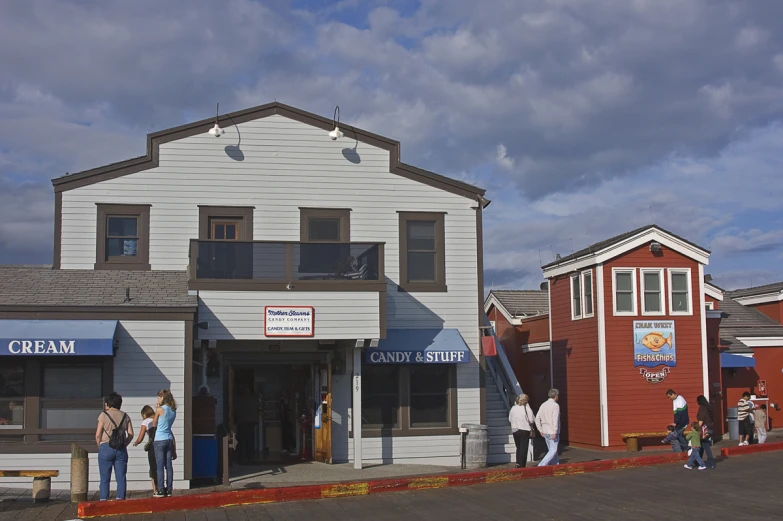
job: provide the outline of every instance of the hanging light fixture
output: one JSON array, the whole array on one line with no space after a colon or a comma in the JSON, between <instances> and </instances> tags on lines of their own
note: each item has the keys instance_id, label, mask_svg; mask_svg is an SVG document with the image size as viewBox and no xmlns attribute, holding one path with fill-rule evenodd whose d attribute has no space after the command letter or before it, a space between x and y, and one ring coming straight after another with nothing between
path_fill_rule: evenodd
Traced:
<instances>
[{"instance_id":1,"label":"hanging light fixture","mask_svg":"<svg viewBox=\"0 0 783 521\"><path fill-rule=\"evenodd\" d=\"M213 136L218 138L226 132L221 128L218 123L219 113L219 103L217 103L216 114L215 124L213 128L209 130L209 134Z\"/></svg>"},{"instance_id":2,"label":"hanging light fixture","mask_svg":"<svg viewBox=\"0 0 783 521\"><path fill-rule=\"evenodd\" d=\"M329 137L333 140L344 137L344 132L340 131L339 127L340 109L337 105L334 112L333 120L334 124L334 129L328 133Z\"/></svg>"}]
</instances>

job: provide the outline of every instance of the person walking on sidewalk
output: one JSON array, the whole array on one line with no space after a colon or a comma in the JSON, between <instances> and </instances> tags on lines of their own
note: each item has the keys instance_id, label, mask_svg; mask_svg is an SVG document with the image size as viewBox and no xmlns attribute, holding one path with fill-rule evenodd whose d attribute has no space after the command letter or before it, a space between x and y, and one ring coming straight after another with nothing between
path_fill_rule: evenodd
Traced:
<instances>
[{"instance_id":1,"label":"person walking on sidewalk","mask_svg":"<svg viewBox=\"0 0 783 521\"><path fill-rule=\"evenodd\" d=\"M753 413L754 405L750 400L751 396L749 392L744 392L737 405L740 440L739 446L745 446L749 445L753 438L754 427L750 417Z\"/></svg>"},{"instance_id":2,"label":"person walking on sidewalk","mask_svg":"<svg viewBox=\"0 0 783 521\"><path fill-rule=\"evenodd\" d=\"M535 424L535 415L529 405L529 397L525 394L521 394L517 399L509 414L509 421L511 425L512 433L516 448L516 468L521 468L526 467L528 453L531 435Z\"/></svg>"},{"instance_id":3,"label":"person walking on sidewalk","mask_svg":"<svg viewBox=\"0 0 783 521\"><path fill-rule=\"evenodd\" d=\"M545 466L551 463L555 465L559 464L558 455L558 447L560 428L560 407L558 403L559 397L559 391L556 389L551 389L548 393L548 400L540 407L535 419L535 423L538 430L544 438L548 451L538 466Z\"/></svg>"},{"instance_id":4,"label":"person walking on sidewalk","mask_svg":"<svg viewBox=\"0 0 783 521\"><path fill-rule=\"evenodd\" d=\"M690 427L690 431L686 434L686 438L691 445L691 449L689 451L689 461L683 466L689 470L693 468L694 463L698 463L698 470L706 470L707 468L700 456L701 440L701 429L698 422L694 422Z\"/></svg>"},{"instance_id":5,"label":"person walking on sidewalk","mask_svg":"<svg viewBox=\"0 0 783 521\"><path fill-rule=\"evenodd\" d=\"M670 388L666 393L667 397L673 402L673 408L674 420L672 425L679 436L672 445L674 452L682 452L687 451L688 444L685 438L685 431L689 428L690 424L687 402L683 397Z\"/></svg>"},{"instance_id":6,"label":"person walking on sidewalk","mask_svg":"<svg viewBox=\"0 0 783 521\"><path fill-rule=\"evenodd\" d=\"M765 443L767 436L767 432L766 428L767 424L767 408L766 404L762 404L759 409L754 410L754 416L755 428L757 435L759 444Z\"/></svg>"},{"instance_id":7,"label":"person walking on sidewalk","mask_svg":"<svg viewBox=\"0 0 783 521\"><path fill-rule=\"evenodd\" d=\"M715 461L711 449L714 423L713 422L713 410L705 396L701 395L697 397L697 403L699 407L697 414L697 418L702 434L700 456L707 455L707 467L715 468Z\"/></svg>"}]
</instances>

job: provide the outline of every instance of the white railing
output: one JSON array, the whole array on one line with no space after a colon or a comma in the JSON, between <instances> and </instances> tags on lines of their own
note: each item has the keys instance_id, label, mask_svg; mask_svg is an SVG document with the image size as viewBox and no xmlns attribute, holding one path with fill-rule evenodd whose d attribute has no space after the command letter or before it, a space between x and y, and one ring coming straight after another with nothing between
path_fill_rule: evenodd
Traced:
<instances>
[{"instance_id":1,"label":"white railing","mask_svg":"<svg viewBox=\"0 0 783 521\"><path fill-rule=\"evenodd\" d=\"M523 391L510 364L503 347L490 324L488 319L485 316L482 336L493 336L497 352L497 356L492 356L486 357L487 361L487 366L494 379L506 406L509 411Z\"/></svg>"}]
</instances>

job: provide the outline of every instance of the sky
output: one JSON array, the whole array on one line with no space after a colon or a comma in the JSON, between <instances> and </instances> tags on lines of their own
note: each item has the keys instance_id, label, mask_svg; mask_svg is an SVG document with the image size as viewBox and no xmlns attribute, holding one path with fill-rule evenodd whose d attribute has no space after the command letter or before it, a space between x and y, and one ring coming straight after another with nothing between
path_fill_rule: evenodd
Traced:
<instances>
[{"instance_id":1,"label":"sky","mask_svg":"<svg viewBox=\"0 0 783 521\"><path fill-rule=\"evenodd\" d=\"M653 222L712 251L708 272L719 286L729 289L783 280L783 4L780 0L339 0L216 0L106 2L99 0L5 2L0 10L0 263L50 264L54 229L52 178L144 154L146 133L212 116L219 101L222 113L278 101L329 117L337 104L344 122L402 142L402 161L483 187L492 203L484 214L486 289L536 289L543 278L539 266L587 245Z\"/></svg>"}]
</instances>

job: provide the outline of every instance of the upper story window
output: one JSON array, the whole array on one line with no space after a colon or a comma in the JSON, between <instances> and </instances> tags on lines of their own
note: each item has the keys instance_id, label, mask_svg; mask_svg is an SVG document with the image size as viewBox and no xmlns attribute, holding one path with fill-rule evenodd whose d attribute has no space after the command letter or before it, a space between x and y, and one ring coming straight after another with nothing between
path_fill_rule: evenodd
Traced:
<instances>
[{"instance_id":1,"label":"upper story window","mask_svg":"<svg viewBox=\"0 0 783 521\"><path fill-rule=\"evenodd\" d=\"M150 205L131 205L97 204L96 258L95 269L140 270L149 270L149 235Z\"/></svg>"},{"instance_id":2,"label":"upper story window","mask_svg":"<svg viewBox=\"0 0 783 521\"><path fill-rule=\"evenodd\" d=\"M592 271L588 270L580 273L574 274L570 277L571 291L571 301L572 319L589 318L594 316L593 305L593 284Z\"/></svg>"},{"instance_id":3,"label":"upper story window","mask_svg":"<svg viewBox=\"0 0 783 521\"><path fill-rule=\"evenodd\" d=\"M634 316L637 314L636 307L636 269L613 268L613 311L614 315L619 315Z\"/></svg>"},{"instance_id":4,"label":"upper story window","mask_svg":"<svg viewBox=\"0 0 783 521\"><path fill-rule=\"evenodd\" d=\"M426 213L400 212L399 224L400 236L400 279L399 290L411 292L447 292L445 278L445 213Z\"/></svg>"},{"instance_id":5,"label":"upper story window","mask_svg":"<svg viewBox=\"0 0 783 521\"><path fill-rule=\"evenodd\" d=\"M310 208L300 208L300 240L304 242L350 242L350 209L332 209Z\"/></svg>"},{"instance_id":6,"label":"upper story window","mask_svg":"<svg viewBox=\"0 0 783 521\"><path fill-rule=\"evenodd\" d=\"M665 315L665 307L663 295L663 269L641 269L642 314L643 315Z\"/></svg>"},{"instance_id":7,"label":"upper story window","mask_svg":"<svg viewBox=\"0 0 783 521\"><path fill-rule=\"evenodd\" d=\"M233 207L199 206L199 239L221 241L253 241L253 207Z\"/></svg>"},{"instance_id":8,"label":"upper story window","mask_svg":"<svg viewBox=\"0 0 783 521\"><path fill-rule=\"evenodd\" d=\"M683 268L681 269L668 269L669 283L669 297L670 311L671 315L692 315L690 292L691 282L691 273L689 268Z\"/></svg>"}]
</instances>

